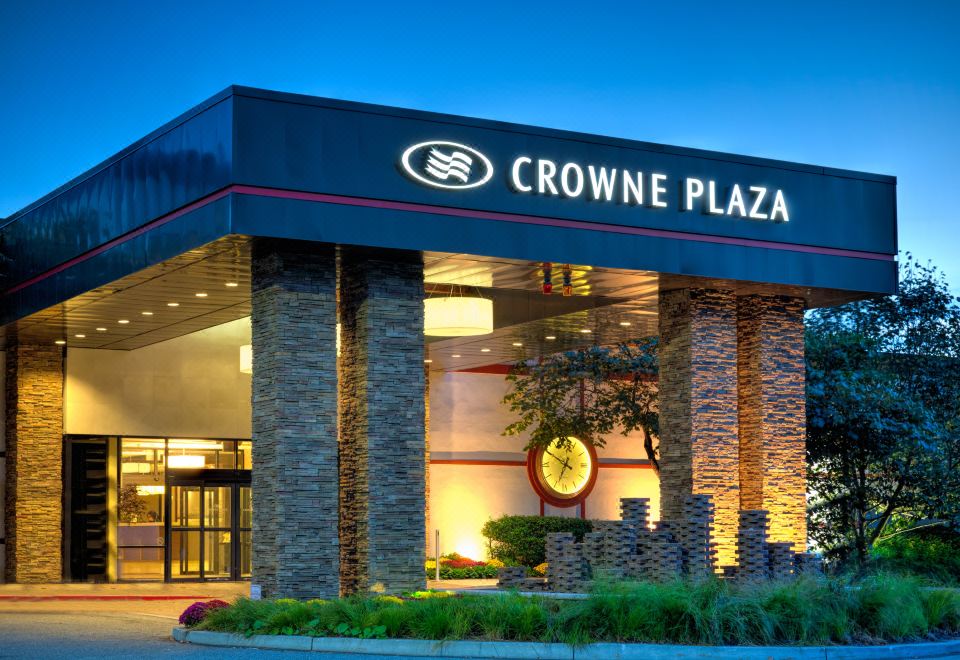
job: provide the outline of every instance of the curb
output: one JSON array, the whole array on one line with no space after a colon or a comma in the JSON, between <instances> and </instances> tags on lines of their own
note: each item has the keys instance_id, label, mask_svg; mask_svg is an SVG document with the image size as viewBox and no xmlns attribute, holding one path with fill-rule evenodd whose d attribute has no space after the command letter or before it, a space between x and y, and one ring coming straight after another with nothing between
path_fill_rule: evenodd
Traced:
<instances>
[{"instance_id":1,"label":"curb","mask_svg":"<svg viewBox=\"0 0 960 660\"><path fill-rule=\"evenodd\" d=\"M193 596L147 595L61 595L37 596L0 595L0 601L25 602L68 601L162 601L185 600L210 600L213 596Z\"/></svg>"},{"instance_id":2,"label":"curb","mask_svg":"<svg viewBox=\"0 0 960 660\"><path fill-rule=\"evenodd\" d=\"M364 640L353 638L257 635L248 638L229 633L189 630L177 626L172 632L172 638L178 642L209 646L305 651L364 655L439 658L488 658L502 660L660 660L674 659L695 660L717 659L724 660L847 660L929 658L960 656L960 640L875 646L750 647L720 647L644 644L599 643L576 647L558 643L482 641L437 641L402 639L378 639Z\"/></svg>"}]
</instances>

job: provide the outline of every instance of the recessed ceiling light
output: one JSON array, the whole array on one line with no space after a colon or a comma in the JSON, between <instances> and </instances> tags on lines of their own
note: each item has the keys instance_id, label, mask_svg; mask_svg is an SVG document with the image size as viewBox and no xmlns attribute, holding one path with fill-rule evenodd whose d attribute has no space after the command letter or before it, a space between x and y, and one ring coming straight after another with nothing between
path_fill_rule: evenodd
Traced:
<instances>
[{"instance_id":1,"label":"recessed ceiling light","mask_svg":"<svg viewBox=\"0 0 960 660\"><path fill-rule=\"evenodd\" d=\"M620 326L627 327L631 326L631 322L627 321L621 321L619 324Z\"/></svg>"},{"instance_id":2,"label":"recessed ceiling light","mask_svg":"<svg viewBox=\"0 0 960 660\"><path fill-rule=\"evenodd\" d=\"M233 288L233 287L237 287L240 285L236 282L227 282L226 281L225 286Z\"/></svg>"},{"instance_id":3,"label":"recessed ceiling light","mask_svg":"<svg viewBox=\"0 0 960 660\"><path fill-rule=\"evenodd\" d=\"M152 316L154 312L150 311L142 311L141 314L145 316Z\"/></svg>"},{"instance_id":4,"label":"recessed ceiling light","mask_svg":"<svg viewBox=\"0 0 960 660\"><path fill-rule=\"evenodd\" d=\"M167 303L168 308L169 307L178 307L179 305L179 303L175 302L171 302Z\"/></svg>"},{"instance_id":5,"label":"recessed ceiling light","mask_svg":"<svg viewBox=\"0 0 960 660\"><path fill-rule=\"evenodd\" d=\"M593 330L586 328L582 328L584 329L580 329L580 333L586 334L590 334L592 331Z\"/></svg>"},{"instance_id":6,"label":"recessed ceiling light","mask_svg":"<svg viewBox=\"0 0 960 660\"><path fill-rule=\"evenodd\" d=\"M454 354L450 357L455 358L459 358L462 356L459 354Z\"/></svg>"},{"instance_id":7,"label":"recessed ceiling light","mask_svg":"<svg viewBox=\"0 0 960 660\"><path fill-rule=\"evenodd\" d=\"M433 360L431 359L424 359L424 361L422 362L429 364L433 362Z\"/></svg>"},{"instance_id":8,"label":"recessed ceiling light","mask_svg":"<svg viewBox=\"0 0 960 660\"><path fill-rule=\"evenodd\" d=\"M549 335L544 338L547 340L555 340L557 336Z\"/></svg>"},{"instance_id":9,"label":"recessed ceiling light","mask_svg":"<svg viewBox=\"0 0 960 660\"><path fill-rule=\"evenodd\" d=\"M120 324L128 324L130 321L126 319L122 319L117 321Z\"/></svg>"},{"instance_id":10,"label":"recessed ceiling light","mask_svg":"<svg viewBox=\"0 0 960 660\"><path fill-rule=\"evenodd\" d=\"M208 294L204 292L199 292L194 295L199 298L204 298L208 296Z\"/></svg>"},{"instance_id":11,"label":"recessed ceiling light","mask_svg":"<svg viewBox=\"0 0 960 660\"><path fill-rule=\"evenodd\" d=\"M75 337L78 338L86 338L86 335L84 334L75 334Z\"/></svg>"},{"instance_id":12,"label":"recessed ceiling light","mask_svg":"<svg viewBox=\"0 0 960 660\"><path fill-rule=\"evenodd\" d=\"M520 342L514 342L511 344L515 347L522 347L524 343Z\"/></svg>"},{"instance_id":13,"label":"recessed ceiling light","mask_svg":"<svg viewBox=\"0 0 960 660\"><path fill-rule=\"evenodd\" d=\"M57 345L65 345L67 341L63 340L56 340L55 343Z\"/></svg>"},{"instance_id":14,"label":"recessed ceiling light","mask_svg":"<svg viewBox=\"0 0 960 660\"><path fill-rule=\"evenodd\" d=\"M482 347L481 352L487 353L491 351L491 349L487 348L483 348Z\"/></svg>"},{"instance_id":15,"label":"recessed ceiling light","mask_svg":"<svg viewBox=\"0 0 960 660\"><path fill-rule=\"evenodd\" d=\"M98 327L95 329L99 332L106 332L108 328L104 327Z\"/></svg>"}]
</instances>

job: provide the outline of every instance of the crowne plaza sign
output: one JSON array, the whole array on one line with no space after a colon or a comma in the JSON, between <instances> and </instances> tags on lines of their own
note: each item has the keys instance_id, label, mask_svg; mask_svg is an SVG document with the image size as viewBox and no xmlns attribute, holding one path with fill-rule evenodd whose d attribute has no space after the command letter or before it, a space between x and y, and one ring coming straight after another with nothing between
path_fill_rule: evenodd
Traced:
<instances>
[{"instance_id":1,"label":"crowne plaza sign","mask_svg":"<svg viewBox=\"0 0 960 660\"><path fill-rule=\"evenodd\" d=\"M654 209L665 209L674 206L677 210L761 221L789 222L790 218L786 197L782 189L772 189L754 182L726 181L689 176L673 182L668 174L573 160L562 162L553 159L522 154L514 157L502 173L501 180L515 194L548 196ZM454 142L438 140L418 143L405 149L401 158L401 169L411 180L423 185L454 190L478 188L492 181L495 167L490 158L472 146Z\"/></svg>"}]
</instances>

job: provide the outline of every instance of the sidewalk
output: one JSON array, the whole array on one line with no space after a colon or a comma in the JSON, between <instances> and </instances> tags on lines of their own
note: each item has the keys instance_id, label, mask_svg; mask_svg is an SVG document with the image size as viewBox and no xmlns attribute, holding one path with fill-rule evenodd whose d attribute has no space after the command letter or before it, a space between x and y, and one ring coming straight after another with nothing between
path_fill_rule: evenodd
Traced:
<instances>
[{"instance_id":1,"label":"sidewalk","mask_svg":"<svg viewBox=\"0 0 960 660\"><path fill-rule=\"evenodd\" d=\"M93 584L88 583L36 584L0 584L0 602L86 601L163 600L196 600L218 598L229 601L240 595L249 595L250 582L163 583L159 582L140 582L136 583Z\"/></svg>"}]
</instances>

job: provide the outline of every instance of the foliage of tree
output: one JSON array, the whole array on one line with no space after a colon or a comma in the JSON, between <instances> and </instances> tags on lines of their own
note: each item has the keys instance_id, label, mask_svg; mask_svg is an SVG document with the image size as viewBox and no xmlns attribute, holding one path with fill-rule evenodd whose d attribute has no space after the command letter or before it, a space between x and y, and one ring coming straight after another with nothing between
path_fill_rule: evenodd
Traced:
<instances>
[{"instance_id":1,"label":"foliage of tree","mask_svg":"<svg viewBox=\"0 0 960 660\"><path fill-rule=\"evenodd\" d=\"M874 544L887 534L935 519L960 528L960 299L953 297L943 276L934 266L920 264L909 255L902 264L899 295L812 311L807 317L807 443L809 472L811 537L830 557L864 561Z\"/></svg>"},{"instance_id":2,"label":"foliage of tree","mask_svg":"<svg viewBox=\"0 0 960 660\"><path fill-rule=\"evenodd\" d=\"M120 522L127 523L141 522L146 521L148 513L147 503L138 495L137 485L132 484L128 484L121 487L119 491L118 504L118 510Z\"/></svg>"},{"instance_id":3,"label":"foliage of tree","mask_svg":"<svg viewBox=\"0 0 960 660\"><path fill-rule=\"evenodd\" d=\"M596 346L581 350L563 352L547 356L534 363L524 362L516 365L507 378L512 388L502 401L520 418L505 429L504 435L530 434L526 450L549 447L556 439L564 446L572 436L599 448L605 445L604 436L618 430L625 435L638 430L643 434L646 453L658 472L659 468L654 440L658 436L657 389L656 381L658 370L656 338L645 338L608 347Z\"/></svg>"}]
</instances>

